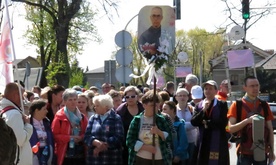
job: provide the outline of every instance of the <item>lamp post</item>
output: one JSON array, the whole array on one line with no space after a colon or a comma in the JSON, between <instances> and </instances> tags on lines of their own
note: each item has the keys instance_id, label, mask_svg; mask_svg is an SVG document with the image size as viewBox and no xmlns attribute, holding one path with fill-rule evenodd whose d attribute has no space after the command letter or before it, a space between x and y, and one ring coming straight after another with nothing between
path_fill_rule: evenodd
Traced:
<instances>
[{"instance_id":1,"label":"lamp post","mask_svg":"<svg viewBox=\"0 0 276 165\"><path fill-rule=\"evenodd\" d=\"M202 54L203 56L202 51L199 52L200 68L200 87L202 83L202 75L203 69L203 65Z\"/></svg>"},{"instance_id":2,"label":"lamp post","mask_svg":"<svg viewBox=\"0 0 276 165\"><path fill-rule=\"evenodd\" d=\"M186 52L181 52L177 55L177 59L175 64L174 65L174 78L175 90L176 88L176 68L182 66L187 66L186 62L188 61L188 56Z\"/></svg>"}]
</instances>

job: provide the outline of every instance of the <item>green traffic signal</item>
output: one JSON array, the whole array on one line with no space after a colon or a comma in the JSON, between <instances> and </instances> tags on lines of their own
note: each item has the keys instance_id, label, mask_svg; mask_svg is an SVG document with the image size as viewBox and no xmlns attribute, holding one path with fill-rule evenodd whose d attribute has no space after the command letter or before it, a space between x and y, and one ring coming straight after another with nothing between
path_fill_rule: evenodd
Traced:
<instances>
[{"instance_id":1,"label":"green traffic signal","mask_svg":"<svg viewBox=\"0 0 276 165\"><path fill-rule=\"evenodd\" d=\"M249 19L250 15L250 6L249 8L250 4L249 0L242 0L242 15L243 19Z\"/></svg>"},{"instance_id":2,"label":"green traffic signal","mask_svg":"<svg viewBox=\"0 0 276 165\"><path fill-rule=\"evenodd\" d=\"M243 19L249 19L250 15L249 13L243 13Z\"/></svg>"}]
</instances>

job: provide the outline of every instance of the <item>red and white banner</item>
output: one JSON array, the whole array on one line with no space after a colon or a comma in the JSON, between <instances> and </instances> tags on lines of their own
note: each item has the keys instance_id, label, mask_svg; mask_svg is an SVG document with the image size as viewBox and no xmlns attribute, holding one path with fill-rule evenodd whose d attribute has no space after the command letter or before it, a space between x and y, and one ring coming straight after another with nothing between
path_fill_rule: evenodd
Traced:
<instances>
[{"instance_id":1,"label":"red and white banner","mask_svg":"<svg viewBox=\"0 0 276 165\"><path fill-rule=\"evenodd\" d=\"M12 42L11 29L9 15L8 6L6 1L4 1L5 6L4 4L3 20L1 26L1 33L0 52L0 92L3 92L7 83L14 82L13 69L13 65L12 63L14 59L13 53Z\"/></svg>"},{"instance_id":2,"label":"red and white banner","mask_svg":"<svg viewBox=\"0 0 276 165\"><path fill-rule=\"evenodd\" d=\"M248 67L252 67L254 64L254 57L251 49L246 49L244 50L236 50L228 51L227 54L229 69L239 68Z\"/></svg>"}]
</instances>

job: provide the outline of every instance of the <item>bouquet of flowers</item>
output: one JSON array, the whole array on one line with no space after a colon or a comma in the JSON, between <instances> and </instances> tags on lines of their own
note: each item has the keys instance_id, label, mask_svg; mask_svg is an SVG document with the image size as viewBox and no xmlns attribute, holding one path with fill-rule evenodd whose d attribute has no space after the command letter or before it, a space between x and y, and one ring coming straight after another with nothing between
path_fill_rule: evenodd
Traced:
<instances>
[{"instance_id":1,"label":"bouquet of flowers","mask_svg":"<svg viewBox=\"0 0 276 165\"><path fill-rule=\"evenodd\" d=\"M147 61L147 65L143 72L140 76L132 74L129 75L130 77L137 78L144 76L148 71L149 74L148 79L146 83L149 85L151 84L151 80L152 80L154 76L155 78L161 73L161 69L165 68L167 63L169 62L169 56L171 43L169 42L171 37L170 36L168 33L164 33L159 39L159 45L156 45L156 43L151 44L147 43L143 44L145 45L139 45L141 51L144 57Z\"/></svg>"},{"instance_id":2,"label":"bouquet of flowers","mask_svg":"<svg viewBox=\"0 0 276 165\"><path fill-rule=\"evenodd\" d=\"M156 71L163 67L165 67L165 64L168 63L169 55L168 50L169 44L168 40L164 39L163 42L160 38L159 41L160 45L157 50L154 42L153 44L145 43L144 45L140 45L140 48L143 53L143 55L147 60L149 65L152 64L154 64L154 67Z\"/></svg>"}]
</instances>

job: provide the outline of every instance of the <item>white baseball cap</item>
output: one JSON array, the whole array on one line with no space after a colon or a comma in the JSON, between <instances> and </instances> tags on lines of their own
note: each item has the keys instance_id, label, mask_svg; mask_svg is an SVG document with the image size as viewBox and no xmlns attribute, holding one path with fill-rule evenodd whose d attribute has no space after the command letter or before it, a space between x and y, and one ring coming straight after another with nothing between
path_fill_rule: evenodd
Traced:
<instances>
[{"instance_id":1,"label":"white baseball cap","mask_svg":"<svg viewBox=\"0 0 276 165\"><path fill-rule=\"evenodd\" d=\"M194 85L191 89L191 93L192 99L202 99L203 97L203 91L201 87L202 86L197 85Z\"/></svg>"}]
</instances>

